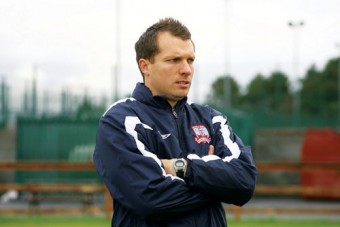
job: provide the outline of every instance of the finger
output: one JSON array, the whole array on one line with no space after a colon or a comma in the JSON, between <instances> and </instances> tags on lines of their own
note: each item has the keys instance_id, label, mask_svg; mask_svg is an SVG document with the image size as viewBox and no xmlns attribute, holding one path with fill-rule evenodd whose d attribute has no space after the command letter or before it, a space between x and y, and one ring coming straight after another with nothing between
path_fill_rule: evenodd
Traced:
<instances>
[{"instance_id":1,"label":"finger","mask_svg":"<svg viewBox=\"0 0 340 227\"><path fill-rule=\"evenodd\" d=\"M209 146L208 155L213 155L214 153L214 146L212 145Z\"/></svg>"}]
</instances>

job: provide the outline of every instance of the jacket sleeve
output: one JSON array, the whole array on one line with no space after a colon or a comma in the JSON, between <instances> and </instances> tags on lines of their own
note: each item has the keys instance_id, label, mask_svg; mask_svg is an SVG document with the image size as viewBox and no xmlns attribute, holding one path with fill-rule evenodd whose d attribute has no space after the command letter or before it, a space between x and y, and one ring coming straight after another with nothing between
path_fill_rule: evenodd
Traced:
<instances>
[{"instance_id":1,"label":"jacket sleeve","mask_svg":"<svg viewBox=\"0 0 340 227\"><path fill-rule=\"evenodd\" d=\"M153 129L144 124L135 116L126 117L117 113L104 115L101 119L97 133L96 145L94 153L94 161L97 171L108 188L113 198L120 204L136 215L148 218L161 219L170 218L174 215L190 211L206 204L208 201L207 197L192 188L188 187L184 180L166 174L161 162L153 153L149 151L148 144L146 144L145 131Z\"/></svg>"},{"instance_id":2,"label":"jacket sleeve","mask_svg":"<svg viewBox=\"0 0 340 227\"><path fill-rule=\"evenodd\" d=\"M188 154L188 166L185 178L188 185L215 200L237 205L242 206L251 199L255 188L256 178L256 169L251 152L250 147L244 145L239 137L234 133L229 125L226 117L216 111L211 109L212 117L212 122L214 131L214 135L212 139L212 144L215 148L214 155L209 155L200 157L194 154Z\"/></svg>"}]
</instances>

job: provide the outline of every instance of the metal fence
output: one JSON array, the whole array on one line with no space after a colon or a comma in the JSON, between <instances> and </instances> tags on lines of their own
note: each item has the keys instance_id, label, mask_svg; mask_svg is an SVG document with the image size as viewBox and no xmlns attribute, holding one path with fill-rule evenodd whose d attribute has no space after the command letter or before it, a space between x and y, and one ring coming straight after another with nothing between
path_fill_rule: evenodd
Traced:
<instances>
[{"instance_id":1,"label":"metal fence","mask_svg":"<svg viewBox=\"0 0 340 227\"><path fill-rule=\"evenodd\" d=\"M44 119L24 118L22 117L17 119L17 136L16 141L17 145L16 158L17 161L59 161L82 162L87 162L92 161L92 156L94 148L96 131L98 124L98 119L87 119L86 121L77 119L60 118L48 118ZM84 172L54 171L25 172L19 171L16 175L16 181L18 182L59 180L72 180L73 178L97 181L98 178L96 173L84 171Z\"/></svg>"},{"instance_id":2,"label":"metal fence","mask_svg":"<svg viewBox=\"0 0 340 227\"><path fill-rule=\"evenodd\" d=\"M5 128L8 123L9 117L9 105L8 96L9 90L7 85L4 79L3 79L0 85L0 128Z\"/></svg>"},{"instance_id":3,"label":"metal fence","mask_svg":"<svg viewBox=\"0 0 340 227\"><path fill-rule=\"evenodd\" d=\"M294 115L290 114L274 113L263 111L257 111L247 112L235 109L228 109L221 107L215 107L227 116L231 125L235 133L238 134L246 144L252 144L254 131L258 129L271 128L275 128L279 129L286 128L325 128L340 129L340 123L337 118L323 117L318 116L302 115L298 118Z\"/></svg>"}]
</instances>

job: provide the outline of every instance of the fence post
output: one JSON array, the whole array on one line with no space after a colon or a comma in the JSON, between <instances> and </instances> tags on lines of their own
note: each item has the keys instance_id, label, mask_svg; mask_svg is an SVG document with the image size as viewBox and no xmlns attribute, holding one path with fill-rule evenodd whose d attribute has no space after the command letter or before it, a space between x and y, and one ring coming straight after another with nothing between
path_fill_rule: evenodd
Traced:
<instances>
[{"instance_id":1,"label":"fence post","mask_svg":"<svg viewBox=\"0 0 340 227\"><path fill-rule=\"evenodd\" d=\"M241 212L241 207L237 206L233 206L232 211L233 209L234 219L235 221L239 221L240 220Z\"/></svg>"}]
</instances>

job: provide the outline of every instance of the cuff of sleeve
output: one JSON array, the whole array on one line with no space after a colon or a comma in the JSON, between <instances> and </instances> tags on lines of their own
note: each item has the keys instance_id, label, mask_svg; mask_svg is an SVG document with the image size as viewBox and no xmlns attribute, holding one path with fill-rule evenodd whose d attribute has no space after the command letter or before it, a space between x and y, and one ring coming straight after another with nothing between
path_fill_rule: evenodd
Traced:
<instances>
[{"instance_id":1,"label":"cuff of sleeve","mask_svg":"<svg viewBox=\"0 0 340 227\"><path fill-rule=\"evenodd\" d=\"M186 171L184 177L184 179L188 186L190 186L190 182L192 182L193 178L191 166L191 163L192 161L188 159L185 160L187 160L187 164Z\"/></svg>"}]
</instances>

